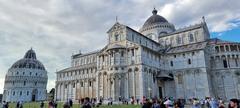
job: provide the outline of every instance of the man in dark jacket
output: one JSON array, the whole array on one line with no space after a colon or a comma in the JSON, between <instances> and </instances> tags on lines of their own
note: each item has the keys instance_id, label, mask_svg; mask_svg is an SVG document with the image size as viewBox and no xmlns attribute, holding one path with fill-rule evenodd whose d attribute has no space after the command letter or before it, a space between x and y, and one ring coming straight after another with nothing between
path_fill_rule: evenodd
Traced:
<instances>
[{"instance_id":1,"label":"man in dark jacket","mask_svg":"<svg viewBox=\"0 0 240 108\"><path fill-rule=\"evenodd\" d=\"M82 108L92 108L91 105L90 100L87 96L84 100L84 104L83 104Z\"/></svg>"}]
</instances>

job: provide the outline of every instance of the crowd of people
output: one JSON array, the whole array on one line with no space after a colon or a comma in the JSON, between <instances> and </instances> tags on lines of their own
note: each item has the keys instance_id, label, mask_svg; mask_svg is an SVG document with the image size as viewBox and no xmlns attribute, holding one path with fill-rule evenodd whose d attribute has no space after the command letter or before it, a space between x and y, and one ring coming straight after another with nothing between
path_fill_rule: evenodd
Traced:
<instances>
[{"instance_id":1,"label":"crowd of people","mask_svg":"<svg viewBox=\"0 0 240 108\"><path fill-rule=\"evenodd\" d=\"M134 99L134 97L129 98L131 99L126 99L119 97L119 100L114 104L129 104L136 105L136 104L141 106L141 108L186 108L184 107L191 108L240 108L239 105L239 100L237 99L233 99L229 100L229 103L223 103L225 102L221 99L210 98L208 97L204 99L199 99L195 98L189 99L180 99L166 98L166 97L161 99L153 98L149 99L145 97L144 97L141 99ZM83 99L78 103L80 104L81 108L89 108L98 107L103 104L103 98L100 98L98 102L96 99L91 99L87 97ZM111 97L104 101L108 101L104 104L111 105L113 104L113 100ZM67 102L64 104L64 108L71 108L71 102Z\"/></svg>"},{"instance_id":2,"label":"crowd of people","mask_svg":"<svg viewBox=\"0 0 240 108\"><path fill-rule=\"evenodd\" d=\"M224 103L224 101L223 100L219 98L220 99L210 98L208 97L204 99L200 99L194 98L186 100L184 99L175 99L171 98L157 99L147 99L144 97L143 96L142 103L142 108L185 108L183 107L188 106L188 108L240 108L239 105L239 100L237 99L231 99L230 98L229 103Z\"/></svg>"},{"instance_id":3,"label":"crowd of people","mask_svg":"<svg viewBox=\"0 0 240 108\"><path fill-rule=\"evenodd\" d=\"M240 108L239 106L239 102L240 102L238 99L231 99L227 102L226 103L221 99L210 98L208 97L204 99L200 99L194 98L186 100L187 99L180 99L166 98L166 97L161 99L155 98L150 98L142 97L142 99L136 99L133 97L126 99L119 97L119 100L114 104L129 104L136 105L136 104L141 106L141 108L183 108L187 106L187 108ZM78 103L79 107L81 106L81 108L89 108L98 107L104 104L109 105L109 106L113 105L113 100L112 98L108 98L107 100L104 100L101 96L97 102L97 99L95 98L89 98L88 97L80 99ZM70 99L64 103L62 107L65 108L73 108L73 101ZM48 108L57 108L58 105L56 101L49 101L48 104ZM22 103L21 101L16 103L16 108L23 108L23 101ZM9 103L4 101L3 100L2 107L3 108L9 108ZM43 101L39 103L40 108L45 108L44 102Z\"/></svg>"}]
</instances>

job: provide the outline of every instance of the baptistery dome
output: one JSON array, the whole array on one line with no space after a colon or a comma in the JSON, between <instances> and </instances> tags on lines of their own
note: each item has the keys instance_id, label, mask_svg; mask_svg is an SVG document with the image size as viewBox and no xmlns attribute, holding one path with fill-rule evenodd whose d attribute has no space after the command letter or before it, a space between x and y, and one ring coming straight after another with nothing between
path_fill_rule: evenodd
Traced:
<instances>
[{"instance_id":1,"label":"baptistery dome","mask_svg":"<svg viewBox=\"0 0 240 108\"><path fill-rule=\"evenodd\" d=\"M36 101L45 100L46 98L46 89L48 77L47 76L47 72L43 64L38 60L37 59L35 51L31 49L26 52L24 57L13 64L9 70L8 71L5 77L4 91L3 96L3 100L9 102L28 101Z\"/></svg>"},{"instance_id":2,"label":"baptistery dome","mask_svg":"<svg viewBox=\"0 0 240 108\"><path fill-rule=\"evenodd\" d=\"M27 51L24 57L24 58L21 59L14 63L11 68L25 68L34 69L45 70L45 68L42 63L38 60L37 61L36 54L34 51L35 50L29 49L31 50Z\"/></svg>"}]
</instances>

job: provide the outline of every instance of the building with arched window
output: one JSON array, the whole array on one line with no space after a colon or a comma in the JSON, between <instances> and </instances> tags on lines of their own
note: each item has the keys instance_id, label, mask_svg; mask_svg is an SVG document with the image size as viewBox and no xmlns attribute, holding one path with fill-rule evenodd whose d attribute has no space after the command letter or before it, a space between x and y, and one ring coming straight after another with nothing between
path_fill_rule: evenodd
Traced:
<instances>
[{"instance_id":1,"label":"building with arched window","mask_svg":"<svg viewBox=\"0 0 240 108\"><path fill-rule=\"evenodd\" d=\"M117 22L107 31L108 40L108 44L103 48L95 52L74 54L71 59L72 63L71 67L56 72L57 76L56 83L56 100L61 101L65 101L68 99L78 100L85 97L109 99L110 97L117 101L120 98L129 99L129 97L133 97L136 99L140 99L144 96L149 98L152 97L166 97L183 98L188 99L194 97L202 99L206 97L220 97L224 99L236 98L240 98L240 68L239 64L240 60L240 43L230 42L217 39L211 39L206 22L205 23L204 17L201 23L178 29L163 17L157 14L157 10L154 9L151 16L147 19L139 31L137 31L127 26Z\"/></svg>"}]
</instances>

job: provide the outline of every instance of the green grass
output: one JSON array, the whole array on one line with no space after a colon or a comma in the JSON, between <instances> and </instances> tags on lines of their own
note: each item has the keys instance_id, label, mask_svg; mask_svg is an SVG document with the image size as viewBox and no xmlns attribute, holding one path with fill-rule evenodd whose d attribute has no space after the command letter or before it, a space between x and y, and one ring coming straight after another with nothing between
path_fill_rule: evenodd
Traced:
<instances>
[{"instance_id":1,"label":"green grass","mask_svg":"<svg viewBox=\"0 0 240 108\"><path fill-rule=\"evenodd\" d=\"M111 106L103 105L97 108L142 108L139 106L141 105L113 105ZM33 102L29 103L25 103L23 104L23 108L40 108L40 102ZM9 106L9 108L16 108L16 103L10 103ZM63 103L58 103L58 104L57 108L63 108ZM73 107L74 108L81 108L78 104L74 104ZM44 108L48 108L48 103L43 104L45 105ZM98 107L94 107L96 108Z\"/></svg>"}]
</instances>

